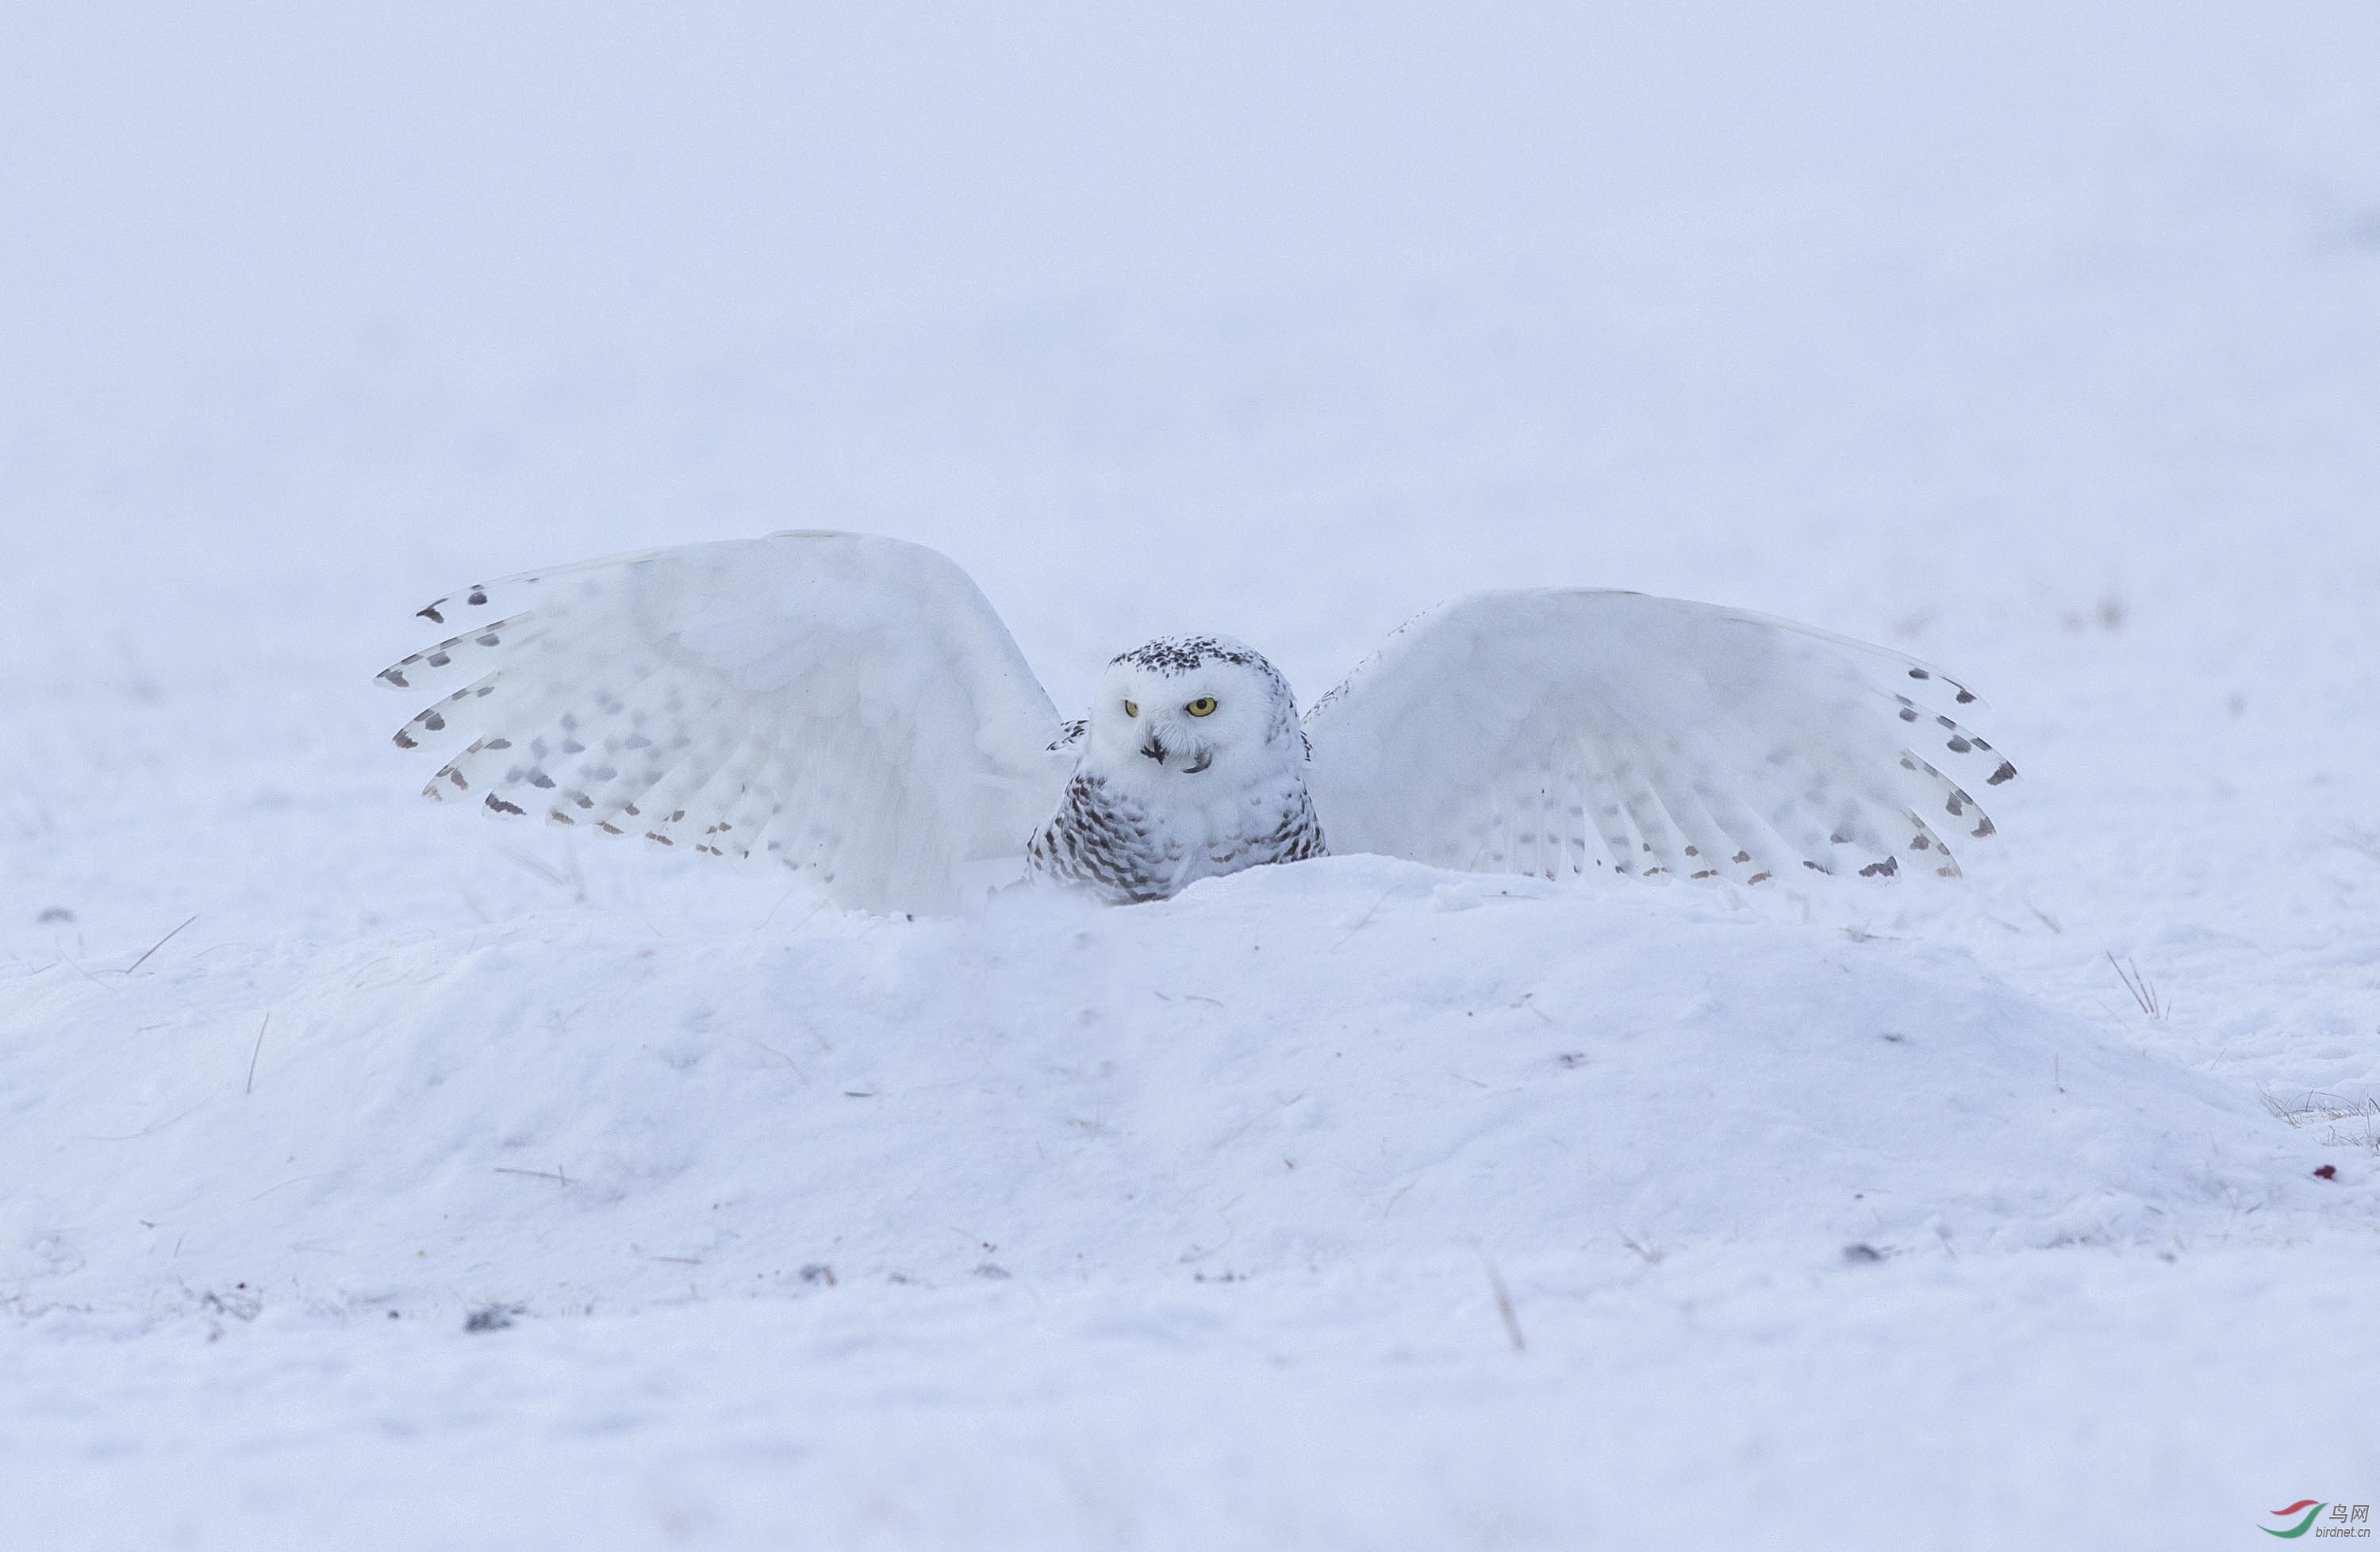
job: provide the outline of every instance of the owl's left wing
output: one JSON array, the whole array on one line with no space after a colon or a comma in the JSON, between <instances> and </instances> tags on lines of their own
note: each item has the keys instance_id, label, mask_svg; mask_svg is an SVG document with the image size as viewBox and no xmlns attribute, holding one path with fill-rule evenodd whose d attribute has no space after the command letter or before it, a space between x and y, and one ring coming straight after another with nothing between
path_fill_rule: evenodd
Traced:
<instances>
[{"instance_id":1,"label":"owl's left wing","mask_svg":"<svg viewBox=\"0 0 2380 1552\"><path fill-rule=\"evenodd\" d=\"M388 687L440 694L395 736L400 746L470 739L431 779L425 795L480 806L485 812L638 835L678 849L777 862L815 879L839 903L868 909L945 910L959 901L974 875L1020 856L1034 827L1055 807L1066 765L1047 751L1062 724L1003 624L961 568L933 551L891 539L829 532L796 532L613 557L484 584L436 601L419 613L454 635L381 673Z\"/></svg>"},{"instance_id":2,"label":"owl's left wing","mask_svg":"<svg viewBox=\"0 0 2380 1552\"><path fill-rule=\"evenodd\" d=\"M1332 851L1391 855L1454 868L1558 878L1598 871L1765 881L1791 870L1889 876L1906 868L1957 876L1945 833L1979 839L1994 832L1972 792L2012 781L2016 770L1961 721L1979 703L1965 687L1914 660L1807 627L1726 608L1619 591L1548 589L1476 594L1414 620L1308 711L1309 785Z\"/></svg>"}]
</instances>

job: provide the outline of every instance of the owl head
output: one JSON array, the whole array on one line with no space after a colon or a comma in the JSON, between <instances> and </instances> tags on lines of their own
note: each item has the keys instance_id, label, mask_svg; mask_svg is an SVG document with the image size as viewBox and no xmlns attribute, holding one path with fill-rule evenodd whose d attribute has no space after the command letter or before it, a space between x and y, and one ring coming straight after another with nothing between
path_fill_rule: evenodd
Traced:
<instances>
[{"instance_id":1,"label":"owl head","mask_svg":"<svg viewBox=\"0 0 2380 1552\"><path fill-rule=\"evenodd\" d=\"M1168 782L1223 782L1304 762L1305 748L1289 684L1261 654L1229 637L1161 637L1114 658L1102 676L1087 721L1087 760L1111 778L1145 789Z\"/></svg>"}]
</instances>

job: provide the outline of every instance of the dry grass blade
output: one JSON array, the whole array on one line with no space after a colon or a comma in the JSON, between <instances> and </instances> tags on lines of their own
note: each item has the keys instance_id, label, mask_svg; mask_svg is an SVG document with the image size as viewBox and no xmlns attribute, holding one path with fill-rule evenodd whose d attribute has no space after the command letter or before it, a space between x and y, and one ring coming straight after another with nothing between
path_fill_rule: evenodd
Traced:
<instances>
[{"instance_id":1,"label":"dry grass blade","mask_svg":"<svg viewBox=\"0 0 2380 1552\"><path fill-rule=\"evenodd\" d=\"M2310 1091L2294 1103L2285 1103L2268 1090L2259 1090L2260 1100L2270 1114L2292 1127L2301 1128L2312 1122L2332 1122L2359 1118L2380 1119L2380 1097L2368 1097L2361 1100L2350 1100L2338 1095Z\"/></svg>"},{"instance_id":2,"label":"dry grass blade","mask_svg":"<svg viewBox=\"0 0 2380 1552\"><path fill-rule=\"evenodd\" d=\"M251 1059L248 1071L244 1093L252 1094L257 1063L265 1034L269 1027L271 1014L269 1009L264 1016L251 1053Z\"/></svg>"},{"instance_id":3,"label":"dry grass blade","mask_svg":"<svg viewBox=\"0 0 2380 1552\"><path fill-rule=\"evenodd\" d=\"M168 942L198 919L198 914L194 914L155 942L121 973L128 976L131 974Z\"/></svg>"},{"instance_id":4,"label":"dry grass blade","mask_svg":"<svg viewBox=\"0 0 2380 1552\"><path fill-rule=\"evenodd\" d=\"M504 1167L495 1167L492 1172L552 1181L565 1187L570 1183L565 1171L548 1171Z\"/></svg>"},{"instance_id":5,"label":"dry grass blade","mask_svg":"<svg viewBox=\"0 0 2380 1552\"><path fill-rule=\"evenodd\" d=\"M2153 1020L2161 1021L2170 1012L2170 1004L2160 1000L2155 988L2139 970L2136 964L2129 959L2119 963L2110 951L2105 956L2145 1015Z\"/></svg>"},{"instance_id":6,"label":"dry grass blade","mask_svg":"<svg viewBox=\"0 0 2380 1552\"><path fill-rule=\"evenodd\" d=\"M1481 1258L1491 1288L1500 1317L1505 1328L1515 1355L1526 1353L1526 1342L1517 1319L1516 1310L1506 1285L1493 1261L1481 1251Z\"/></svg>"},{"instance_id":7,"label":"dry grass blade","mask_svg":"<svg viewBox=\"0 0 2380 1552\"><path fill-rule=\"evenodd\" d=\"M2259 1098L2268 1113L2292 1128L2301 1129L2316 1122L2328 1124L2328 1134L2320 1140L2322 1146L2354 1147L2380 1156L2380 1097L2369 1097L2357 1100L2330 1093L2308 1092L2293 1103L2283 1101L2268 1090L2260 1090ZM2362 1123L2361 1133L2341 1133L2337 1122L2360 1120Z\"/></svg>"},{"instance_id":8,"label":"dry grass blade","mask_svg":"<svg viewBox=\"0 0 2380 1552\"><path fill-rule=\"evenodd\" d=\"M1651 1248L1640 1243L1633 1238L1624 1234L1620 1236L1620 1243L1648 1265L1657 1265L1665 1258L1667 1251L1657 1248Z\"/></svg>"},{"instance_id":9,"label":"dry grass blade","mask_svg":"<svg viewBox=\"0 0 2380 1552\"><path fill-rule=\"evenodd\" d=\"M1391 885L1390 889L1383 891L1381 894L1345 934L1332 945L1332 952L1342 946L1366 927L1380 908L1395 891L1395 886Z\"/></svg>"}]
</instances>

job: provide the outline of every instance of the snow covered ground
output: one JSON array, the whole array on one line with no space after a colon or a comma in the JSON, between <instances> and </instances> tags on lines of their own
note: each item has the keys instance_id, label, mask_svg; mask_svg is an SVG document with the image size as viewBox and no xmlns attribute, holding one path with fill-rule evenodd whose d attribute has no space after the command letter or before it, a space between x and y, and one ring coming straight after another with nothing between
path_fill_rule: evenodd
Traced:
<instances>
[{"instance_id":1,"label":"snow covered ground","mask_svg":"<svg viewBox=\"0 0 2380 1552\"><path fill-rule=\"evenodd\" d=\"M2380 1497L2380 19L2344 4L2270 6L1360 7L778 9L19 7L0 18L0 1497L25 1546L1587 1546L1712 1539L1755 1546L2248 1546L2281 1504ZM420 806L371 672L421 642L409 611L461 581L611 551L804 525L901 534L971 570L1066 708L1113 651L1171 628L1245 636L1311 697L1415 611L1479 586L1604 584L1747 605L1954 666L1992 700L1985 729L2025 768L1958 884L1557 888L1353 856L1238 876L1123 911L1024 894L957 922L845 916L770 877Z\"/></svg>"}]
</instances>

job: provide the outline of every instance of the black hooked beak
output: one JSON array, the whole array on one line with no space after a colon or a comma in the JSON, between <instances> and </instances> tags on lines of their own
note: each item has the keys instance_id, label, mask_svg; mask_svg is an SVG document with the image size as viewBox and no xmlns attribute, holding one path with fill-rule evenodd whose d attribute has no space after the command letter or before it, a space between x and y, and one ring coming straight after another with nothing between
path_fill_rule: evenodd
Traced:
<instances>
[{"instance_id":1,"label":"black hooked beak","mask_svg":"<svg viewBox=\"0 0 2380 1552\"><path fill-rule=\"evenodd\" d=\"M1164 766L1172 753L1160 741L1153 730L1144 740L1140 753ZM1195 774L1208 769L1213 760L1212 751L1200 749L1192 762L1183 768L1185 773Z\"/></svg>"}]
</instances>

